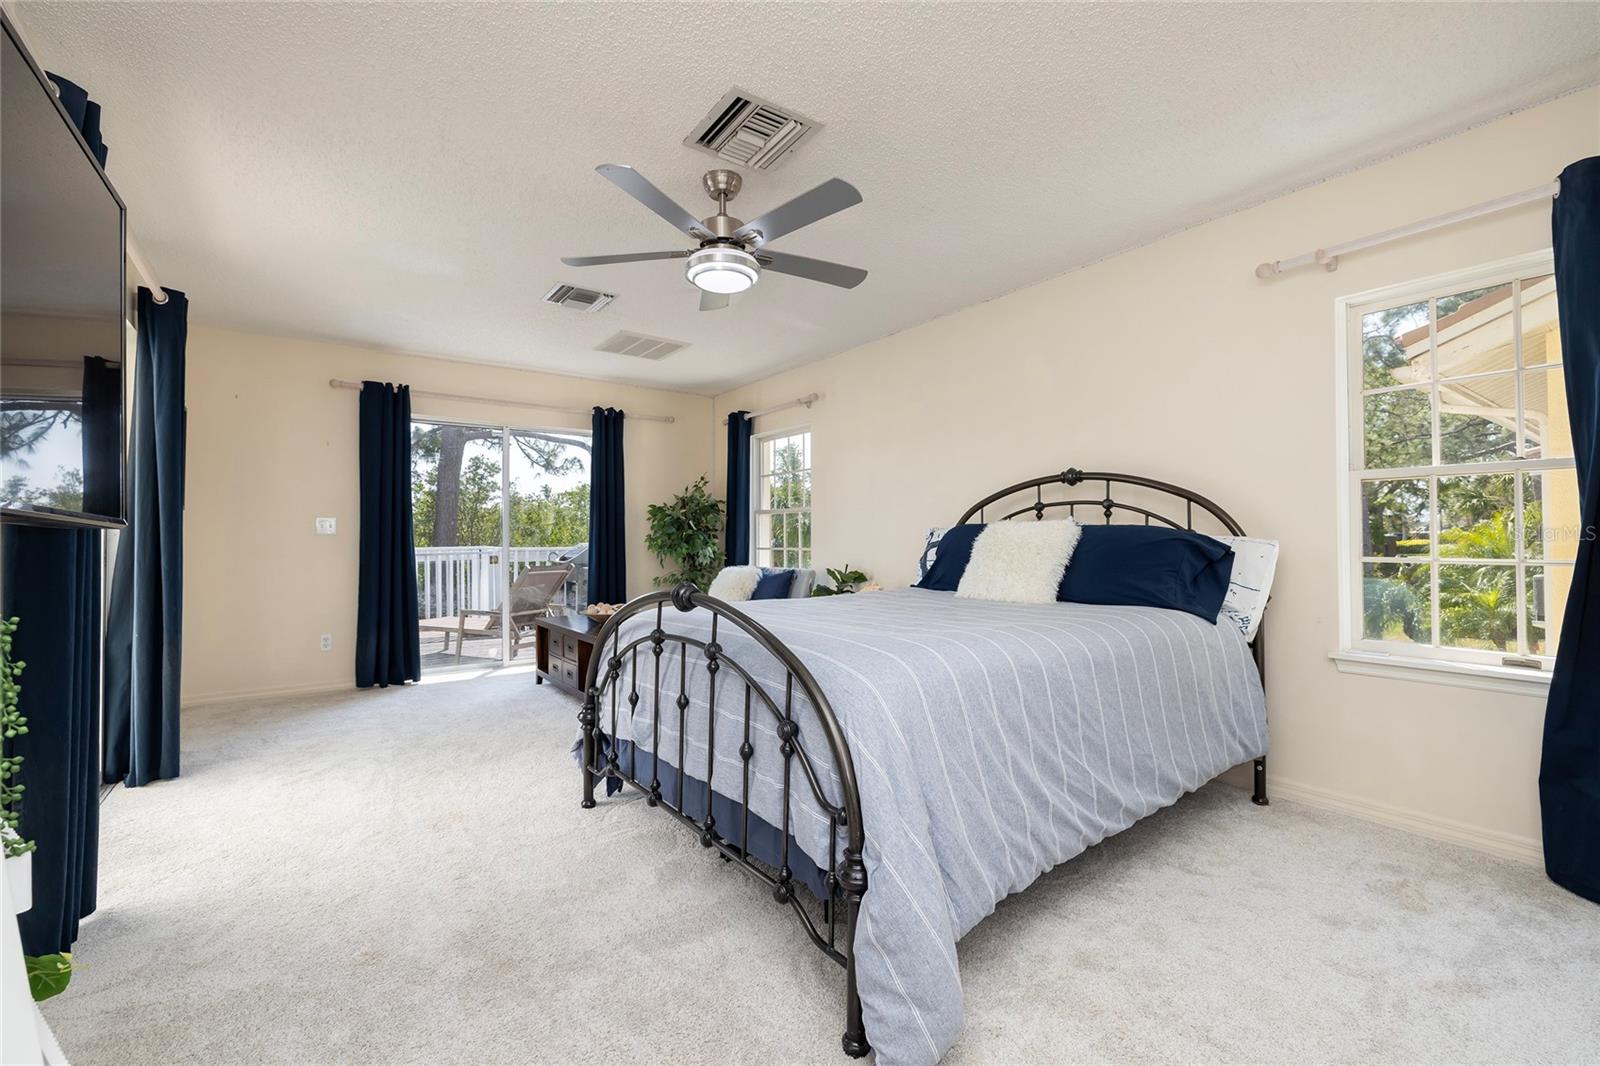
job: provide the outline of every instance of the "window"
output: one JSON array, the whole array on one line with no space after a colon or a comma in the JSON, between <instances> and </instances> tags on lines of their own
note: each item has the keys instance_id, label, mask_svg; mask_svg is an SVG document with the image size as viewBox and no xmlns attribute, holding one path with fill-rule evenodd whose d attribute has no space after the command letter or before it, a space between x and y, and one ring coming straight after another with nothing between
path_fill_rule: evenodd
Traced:
<instances>
[{"instance_id":1,"label":"window","mask_svg":"<svg viewBox=\"0 0 1600 1066\"><path fill-rule=\"evenodd\" d=\"M807 429L758 438L753 514L754 564L760 566L778 568L810 568L812 547L811 434Z\"/></svg>"},{"instance_id":2,"label":"window","mask_svg":"<svg viewBox=\"0 0 1600 1066\"><path fill-rule=\"evenodd\" d=\"M1345 487L1345 649L1495 667L1550 667L1582 529L1565 391L1551 257L1547 254L1342 302L1349 408Z\"/></svg>"},{"instance_id":3,"label":"window","mask_svg":"<svg viewBox=\"0 0 1600 1066\"><path fill-rule=\"evenodd\" d=\"M506 664L531 640L533 618L546 603L580 608L587 598L590 440L587 433L415 419L412 423L412 509L422 667L425 675L438 669ZM549 586L553 579L538 572L569 565L574 569L557 589Z\"/></svg>"}]
</instances>

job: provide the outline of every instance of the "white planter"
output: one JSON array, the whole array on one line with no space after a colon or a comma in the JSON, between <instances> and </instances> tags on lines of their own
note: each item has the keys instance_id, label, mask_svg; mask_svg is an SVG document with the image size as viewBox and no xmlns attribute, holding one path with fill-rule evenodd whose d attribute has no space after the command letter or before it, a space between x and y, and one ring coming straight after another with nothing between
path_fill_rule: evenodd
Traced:
<instances>
[{"instance_id":1,"label":"white planter","mask_svg":"<svg viewBox=\"0 0 1600 1066\"><path fill-rule=\"evenodd\" d=\"M4 875L9 883L9 895L14 915L23 913L31 909L31 867L32 853L25 853L19 856L3 859Z\"/></svg>"}]
</instances>

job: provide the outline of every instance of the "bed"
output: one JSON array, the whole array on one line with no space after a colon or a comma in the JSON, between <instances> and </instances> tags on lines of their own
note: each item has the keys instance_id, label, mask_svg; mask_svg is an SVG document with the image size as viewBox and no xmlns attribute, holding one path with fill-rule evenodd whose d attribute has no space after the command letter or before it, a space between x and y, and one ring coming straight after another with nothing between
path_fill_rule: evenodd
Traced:
<instances>
[{"instance_id":1,"label":"bed","mask_svg":"<svg viewBox=\"0 0 1600 1066\"><path fill-rule=\"evenodd\" d=\"M602 628L586 682L578 745L584 806L629 785L698 834L701 844L762 882L776 903L793 911L813 944L846 969L844 1052L892 1064L937 1062L961 1029L963 1008L955 944L1002 900L1057 865L1239 764L1254 763L1254 802L1264 805L1267 737L1259 631L1251 645L1237 629L1166 609L1057 603L1025 606L967 600L916 588L807 600L762 601L734 607L683 586L632 600ZM1190 490L1133 475L1068 470L1006 487L973 505L960 521L1044 520L1051 511L1196 529L1196 519L1237 536L1244 532L1226 512Z\"/></svg>"}]
</instances>

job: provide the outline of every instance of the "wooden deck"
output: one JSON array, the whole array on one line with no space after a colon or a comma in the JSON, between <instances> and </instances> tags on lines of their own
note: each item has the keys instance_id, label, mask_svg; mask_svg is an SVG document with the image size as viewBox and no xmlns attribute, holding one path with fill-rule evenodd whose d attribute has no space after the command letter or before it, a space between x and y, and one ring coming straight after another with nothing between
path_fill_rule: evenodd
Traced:
<instances>
[{"instance_id":1,"label":"wooden deck","mask_svg":"<svg viewBox=\"0 0 1600 1066\"><path fill-rule=\"evenodd\" d=\"M460 667L480 668L499 665L501 660L501 644L498 632L492 637L468 638L458 663L455 634L449 634L449 652L443 651L445 634L425 631L420 634L421 663L424 674ZM531 655L531 649L525 649L523 654Z\"/></svg>"}]
</instances>

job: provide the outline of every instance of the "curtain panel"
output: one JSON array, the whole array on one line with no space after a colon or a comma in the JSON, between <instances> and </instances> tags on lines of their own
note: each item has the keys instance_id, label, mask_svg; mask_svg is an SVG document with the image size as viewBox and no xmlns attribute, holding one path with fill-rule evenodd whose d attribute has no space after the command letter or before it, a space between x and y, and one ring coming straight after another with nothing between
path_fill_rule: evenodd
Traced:
<instances>
[{"instance_id":1,"label":"curtain panel","mask_svg":"<svg viewBox=\"0 0 1600 1066\"><path fill-rule=\"evenodd\" d=\"M1544 727L1540 788L1544 854L1548 877L1586 899L1600 903L1600 576L1595 537L1600 528L1600 156L1573 163L1560 176L1560 193L1551 208L1559 323L1583 525L1554 668Z\"/></svg>"},{"instance_id":2,"label":"curtain panel","mask_svg":"<svg viewBox=\"0 0 1600 1066\"><path fill-rule=\"evenodd\" d=\"M102 532L92 529L59 529L8 525L4 531L4 613L20 620L11 651L13 661L27 664L19 681L18 709L28 720L28 732L5 741L5 753L23 758L17 781L26 787L19 808L21 834L36 843L32 858L33 907L17 917L24 952L32 956L70 950L81 919L95 911L98 841L101 554Z\"/></svg>"},{"instance_id":3,"label":"curtain panel","mask_svg":"<svg viewBox=\"0 0 1600 1066\"><path fill-rule=\"evenodd\" d=\"M359 430L360 508L358 610L355 656L356 685L361 688L417 681L421 677L411 485L411 412L409 387L364 380L360 396Z\"/></svg>"},{"instance_id":4,"label":"curtain panel","mask_svg":"<svg viewBox=\"0 0 1600 1066\"><path fill-rule=\"evenodd\" d=\"M84 511L99 515L122 515L125 504L125 490L121 473L123 438L122 396L123 380L122 369L99 357L85 357L82 378L82 438Z\"/></svg>"},{"instance_id":5,"label":"curtain panel","mask_svg":"<svg viewBox=\"0 0 1600 1066\"><path fill-rule=\"evenodd\" d=\"M726 496L726 566L748 566L752 562L751 543L751 501L752 423L747 411L732 411L728 417Z\"/></svg>"},{"instance_id":6,"label":"curtain panel","mask_svg":"<svg viewBox=\"0 0 1600 1066\"><path fill-rule=\"evenodd\" d=\"M107 162L108 150L101 133L101 105L90 99L86 90L72 81L47 70L46 76L57 88L59 101L80 132L100 166L104 168Z\"/></svg>"},{"instance_id":7,"label":"curtain panel","mask_svg":"<svg viewBox=\"0 0 1600 1066\"><path fill-rule=\"evenodd\" d=\"M185 463L185 380L187 300L183 293L167 289L167 303L157 304L147 287L137 293L137 349L133 378L134 396L129 451L128 525L119 538L107 615L105 659L105 780L135 786L178 776L183 584L183 510Z\"/></svg>"},{"instance_id":8,"label":"curtain panel","mask_svg":"<svg viewBox=\"0 0 1600 1066\"><path fill-rule=\"evenodd\" d=\"M627 600L626 565L624 450L624 412L618 409L594 407L592 419L592 442L590 508L590 569L588 583L588 597L591 603L623 603Z\"/></svg>"}]
</instances>

